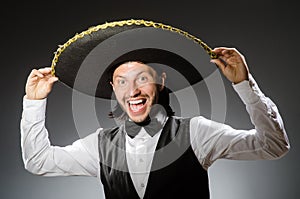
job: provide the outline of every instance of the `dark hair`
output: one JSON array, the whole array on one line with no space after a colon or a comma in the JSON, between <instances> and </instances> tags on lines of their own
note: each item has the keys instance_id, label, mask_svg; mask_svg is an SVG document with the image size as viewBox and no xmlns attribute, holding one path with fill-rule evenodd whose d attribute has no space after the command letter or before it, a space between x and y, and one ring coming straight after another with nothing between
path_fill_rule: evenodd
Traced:
<instances>
[{"instance_id":1,"label":"dark hair","mask_svg":"<svg viewBox=\"0 0 300 199\"><path fill-rule=\"evenodd\" d=\"M158 100L157 104L161 105L165 110L168 117L169 116L173 116L175 113L172 109L170 105L170 100L169 95L170 91L168 88L164 87L161 91L158 92ZM109 118L115 118L120 121L124 121L124 120L128 119L127 113L123 111L123 110L119 104L118 102L111 112L109 112Z\"/></svg>"}]
</instances>

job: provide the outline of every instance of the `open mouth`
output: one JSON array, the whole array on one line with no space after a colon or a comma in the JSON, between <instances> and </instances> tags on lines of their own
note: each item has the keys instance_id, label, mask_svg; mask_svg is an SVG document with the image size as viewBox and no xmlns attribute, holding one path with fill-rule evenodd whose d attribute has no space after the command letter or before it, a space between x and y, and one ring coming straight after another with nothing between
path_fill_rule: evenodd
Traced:
<instances>
[{"instance_id":1,"label":"open mouth","mask_svg":"<svg viewBox=\"0 0 300 199\"><path fill-rule=\"evenodd\" d=\"M145 106L147 100L145 99L137 99L135 100L128 100L128 104L131 111L135 113L139 112L143 110L144 110Z\"/></svg>"}]
</instances>

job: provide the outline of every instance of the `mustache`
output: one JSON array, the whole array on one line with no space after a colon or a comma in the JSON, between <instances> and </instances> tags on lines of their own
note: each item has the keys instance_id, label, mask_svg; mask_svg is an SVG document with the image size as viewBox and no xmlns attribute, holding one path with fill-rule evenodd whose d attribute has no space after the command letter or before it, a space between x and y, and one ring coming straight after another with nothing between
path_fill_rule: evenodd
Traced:
<instances>
[{"instance_id":1,"label":"mustache","mask_svg":"<svg viewBox=\"0 0 300 199\"><path fill-rule=\"evenodd\" d=\"M127 102L131 99L140 98L149 98L149 95L145 94L138 94L140 95L132 96L125 96L123 99L123 101Z\"/></svg>"}]
</instances>

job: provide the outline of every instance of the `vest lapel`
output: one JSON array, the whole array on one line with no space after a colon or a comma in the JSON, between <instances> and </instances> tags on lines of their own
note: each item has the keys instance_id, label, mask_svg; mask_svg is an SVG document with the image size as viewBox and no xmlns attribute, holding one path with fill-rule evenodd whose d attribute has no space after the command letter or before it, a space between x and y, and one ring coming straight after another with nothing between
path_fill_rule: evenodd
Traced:
<instances>
[{"instance_id":1,"label":"vest lapel","mask_svg":"<svg viewBox=\"0 0 300 199\"><path fill-rule=\"evenodd\" d=\"M125 149L125 131L123 130L123 126L119 127L121 128L117 128L113 131L110 129L103 133L99 140L99 145L100 149L99 152L100 156L101 180L104 186L105 194L107 199L124 199L122 198L138 199L139 198L129 173L128 168Z\"/></svg>"},{"instance_id":2,"label":"vest lapel","mask_svg":"<svg viewBox=\"0 0 300 199\"><path fill-rule=\"evenodd\" d=\"M195 155L190 145L189 123L191 119L177 119L173 117L170 117L164 129L158 142L154 156L151 170L144 198L145 199L181 198L196 198L209 199L208 181L207 172L203 169Z\"/></svg>"},{"instance_id":3,"label":"vest lapel","mask_svg":"<svg viewBox=\"0 0 300 199\"><path fill-rule=\"evenodd\" d=\"M158 170L167 166L176 160L185 153L188 148L190 147L189 132L189 125L183 125L181 126L180 123L185 123L185 124L189 123L189 119L185 120L183 120L175 119L174 117L170 117L166 123L166 124L163 129L157 144L156 149L152 163L151 170L152 171ZM179 133L179 128L180 126L186 128L185 129L181 129Z\"/></svg>"},{"instance_id":4,"label":"vest lapel","mask_svg":"<svg viewBox=\"0 0 300 199\"><path fill-rule=\"evenodd\" d=\"M152 163L151 170L144 198L147 198L152 195L158 190L158 186L161 186L160 181L165 178L161 177L164 173L162 171L179 158L184 152L188 148L183 146L178 145L184 140L180 136L183 134L181 133L178 134L178 129L180 125L178 120L174 119L174 118L170 116L163 129L158 142ZM186 131L187 133L190 131Z\"/></svg>"}]
</instances>

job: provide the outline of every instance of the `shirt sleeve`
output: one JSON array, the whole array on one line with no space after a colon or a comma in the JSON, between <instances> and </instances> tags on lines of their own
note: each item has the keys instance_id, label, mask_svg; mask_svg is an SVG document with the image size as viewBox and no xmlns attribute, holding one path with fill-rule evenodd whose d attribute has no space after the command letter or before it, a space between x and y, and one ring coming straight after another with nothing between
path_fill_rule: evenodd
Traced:
<instances>
[{"instance_id":1,"label":"shirt sleeve","mask_svg":"<svg viewBox=\"0 0 300 199\"><path fill-rule=\"evenodd\" d=\"M251 75L249 75L249 81L245 81L232 86L238 94L245 105L254 128L250 130L241 130L232 128L228 125L212 121L201 116L192 118L190 124L191 145L197 157L204 168L208 169L215 160L222 158L238 160L276 159L281 157L287 153L290 147L289 141L284 126L283 121L275 104L271 100L262 93L257 84Z\"/></svg>"},{"instance_id":2,"label":"shirt sleeve","mask_svg":"<svg viewBox=\"0 0 300 199\"><path fill-rule=\"evenodd\" d=\"M38 175L49 176L67 176L74 175L95 176L99 176L98 151L98 131L76 141L72 144L64 147L56 146L52 146L48 137L48 132L45 126L46 99L40 100L29 100L24 98L23 103L23 111L20 125L21 137L21 142L22 156L25 168L30 172Z\"/></svg>"}]
</instances>

